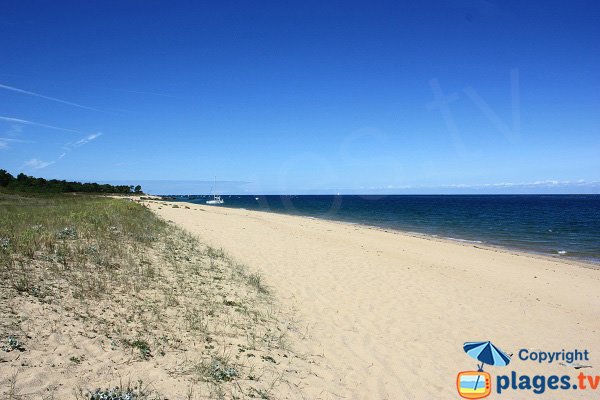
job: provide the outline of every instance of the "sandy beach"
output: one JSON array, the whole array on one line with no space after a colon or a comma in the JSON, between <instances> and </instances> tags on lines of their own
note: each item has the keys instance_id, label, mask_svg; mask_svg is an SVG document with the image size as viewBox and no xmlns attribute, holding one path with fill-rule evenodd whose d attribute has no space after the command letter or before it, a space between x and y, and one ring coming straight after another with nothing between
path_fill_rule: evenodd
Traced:
<instances>
[{"instance_id":1,"label":"sandy beach","mask_svg":"<svg viewBox=\"0 0 600 400\"><path fill-rule=\"evenodd\" d=\"M600 400L600 51L600 1L345 1L340 3L323 1L12 1L2 1L0 54L5 54L0 72L0 400L449 400L453 399Z\"/></svg>"},{"instance_id":2,"label":"sandy beach","mask_svg":"<svg viewBox=\"0 0 600 400\"><path fill-rule=\"evenodd\" d=\"M509 367L487 367L487 371L493 374L509 374L513 369L519 374L570 375L574 378L581 372L568 365L519 360L517 353L522 349L533 351L589 350L591 367L582 370L591 375L600 375L600 318L600 271L568 261L409 235L397 232L303 217L181 203L178 209L164 202L146 201L146 205L164 219L172 221L213 246L222 248L235 259L263 273L267 284L272 287L279 301L295 309L303 340L296 344L298 352L318 356L314 371L315 379L307 383L308 398L393 399L458 398L455 383L457 372L476 369L476 361L463 353L462 344L467 341L490 340L514 357ZM590 391L546 391L540 398L590 398ZM533 398L530 391L512 391L504 396L519 399Z\"/></svg>"}]
</instances>

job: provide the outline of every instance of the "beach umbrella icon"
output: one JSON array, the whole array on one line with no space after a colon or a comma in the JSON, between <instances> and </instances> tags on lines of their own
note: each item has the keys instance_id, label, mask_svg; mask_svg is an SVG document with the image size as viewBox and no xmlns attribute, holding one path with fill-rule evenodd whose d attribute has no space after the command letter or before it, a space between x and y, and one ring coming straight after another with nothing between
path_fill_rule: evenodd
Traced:
<instances>
[{"instance_id":1,"label":"beach umbrella icon","mask_svg":"<svg viewBox=\"0 0 600 400\"><path fill-rule=\"evenodd\" d=\"M478 364L479 371L483 371L483 365L486 364L496 366L505 366L509 364L511 360L509 356L489 341L484 341L482 342L466 342L463 346L464 351L470 356L476 359L482 363L480 367Z\"/></svg>"},{"instance_id":2,"label":"beach umbrella icon","mask_svg":"<svg viewBox=\"0 0 600 400\"><path fill-rule=\"evenodd\" d=\"M483 342L466 342L463 346L464 351L470 356L481 362L481 365L478 365L478 371L483 371L483 365L486 364L497 366L505 366L509 364L511 359L501 350L495 346L489 341L485 341ZM478 374L474 387L477 388L480 377Z\"/></svg>"}]
</instances>

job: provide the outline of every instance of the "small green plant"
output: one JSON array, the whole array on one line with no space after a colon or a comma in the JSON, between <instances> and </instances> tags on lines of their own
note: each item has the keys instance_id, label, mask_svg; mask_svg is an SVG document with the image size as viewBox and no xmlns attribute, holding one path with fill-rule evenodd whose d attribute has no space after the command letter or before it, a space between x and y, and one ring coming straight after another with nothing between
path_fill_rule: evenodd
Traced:
<instances>
[{"instance_id":1,"label":"small green plant","mask_svg":"<svg viewBox=\"0 0 600 400\"><path fill-rule=\"evenodd\" d=\"M92 391L89 391L86 396L82 396L87 400L143 400L158 399L159 397L150 390L148 386L144 386L142 381L140 380L137 385L133 385L129 384L125 387L119 386L109 389L102 389L98 388Z\"/></svg>"},{"instance_id":2,"label":"small green plant","mask_svg":"<svg viewBox=\"0 0 600 400\"><path fill-rule=\"evenodd\" d=\"M14 281L13 286L16 291L21 294L28 293L31 291L32 287L31 283L29 279L26 274L22 274Z\"/></svg>"},{"instance_id":3,"label":"small green plant","mask_svg":"<svg viewBox=\"0 0 600 400\"><path fill-rule=\"evenodd\" d=\"M68 359L75 364L80 364L84 359L84 357L83 356L79 357L75 356L72 356Z\"/></svg>"},{"instance_id":4,"label":"small green plant","mask_svg":"<svg viewBox=\"0 0 600 400\"><path fill-rule=\"evenodd\" d=\"M6 237L1 237L0 240L0 251L7 252L9 251L11 246L11 242L10 238Z\"/></svg>"},{"instance_id":5,"label":"small green plant","mask_svg":"<svg viewBox=\"0 0 600 400\"><path fill-rule=\"evenodd\" d=\"M56 234L56 235L58 239L67 240L74 240L78 238L78 233L76 229L72 227L64 227L63 229L59 230Z\"/></svg>"},{"instance_id":6,"label":"small green plant","mask_svg":"<svg viewBox=\"0 0 600 400\"><path fill-rule=\"evenodd\" d=\"M139 350L141 357L145 360L147 360L152 357L150 346L145 340L142 340L138 339L136 340L131 342L126 340L123 342L129 346L138 350Z\"/></svg>"},{"instance_id":7,"label":"small green plant","mask_svg":"<svg viewBox=\"0 0 600 400\"><path fill-rule=\"evenodd\" d=\"M261 274L257 272L257 273L250 274L247 279L248 283L252 286L260 293L264 294L268 294L269 292L268 287L263 283Z\"/></svg>"},{"instance_id":8,"label":"small green plant","mask_svg":"<svg viewBox=\"0 0 600 400\"><path fill-rule=\"evenodd\" d=\"M206 372L208 377L218 382L225 381L229 381L235 378L239 375L237 370L233 367L227 365L226 360L220 359L214 359L211 363Z\"/></svg>"},{"instance_id":9,"label":"small green plant","mask_svg":"<svg viewBox=\"0 0 600 400\"><path fill-rule=\"evenodd\" d=\"M5 343L6 343L2 350L6 352L10 352L16 350L20 351L21 352L25 351L25 349L22 343L17 339L13 336L8 336L8 337Z\"/></svg>"},{"instance_id":10,"label":"small green plant","mask_svg":"<svg viewBox=\"0 0 600 400\"><path fill-rule=\"evenodd\" d=\"M229 299L225 299L223 303L224 305L234 307L241 307L242 305L241 303L237 302L234 300Z\"/></svg>"},{"instance_id":11,"label":"small green plant","mask_svg":"<svg viewBox=\"0 0 600 400\"><path fill-rule=\"evenodd\" d=\"M205 253L209 258L214 259L225 258L225 253L223 249L222 248L218 249L216 249L210 246L208 246Z\"/></svg>"}]
</instances>

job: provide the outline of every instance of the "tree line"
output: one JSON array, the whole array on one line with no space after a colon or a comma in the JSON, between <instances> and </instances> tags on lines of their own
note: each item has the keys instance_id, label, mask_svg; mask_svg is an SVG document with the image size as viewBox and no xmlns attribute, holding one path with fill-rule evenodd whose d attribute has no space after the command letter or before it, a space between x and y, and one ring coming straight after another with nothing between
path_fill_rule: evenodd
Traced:
<instances>
[{"instance_id":1,"label":"tree line","mask_svg":"<svg viewBox=\"0 0 600 400\"><path fill-rule=\"evenodd\" d=\"M28 192L53 193L83 192L88 193L136 194L143 194L142 189L140 185L135 186L131 185L116 185L92 183L85 183L53 179L49 180L42 178L38 178L20 173L15 177L4 169L0 169L0 187L16 191Z\"/></svg>"}]
</instances>

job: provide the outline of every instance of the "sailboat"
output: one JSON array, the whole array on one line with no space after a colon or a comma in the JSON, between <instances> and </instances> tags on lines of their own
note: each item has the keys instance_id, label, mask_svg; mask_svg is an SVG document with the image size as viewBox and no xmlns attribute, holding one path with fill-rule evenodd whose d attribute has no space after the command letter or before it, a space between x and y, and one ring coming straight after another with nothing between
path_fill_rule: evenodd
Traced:
<instances>
[{"instance_id":1,"label":"sailboat","mask_svg":"<svg viewBox=\"0 0 600 400\"><path fill-rule=\"evenodd\" d=\"M215 187L216 189L216 175L215 177L213 187L211 191L213 194L213 198L209 200L206 201L206 204L211 205L216 205L223 204L224 202L221 198L221 196L216 194Z\"/></svg>"}]
</instances>

